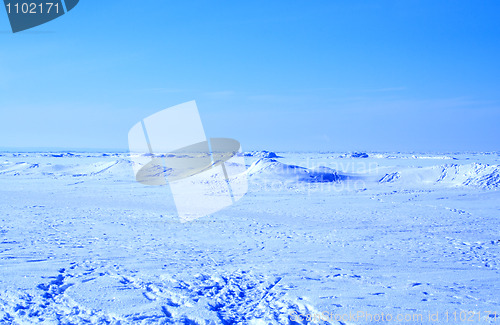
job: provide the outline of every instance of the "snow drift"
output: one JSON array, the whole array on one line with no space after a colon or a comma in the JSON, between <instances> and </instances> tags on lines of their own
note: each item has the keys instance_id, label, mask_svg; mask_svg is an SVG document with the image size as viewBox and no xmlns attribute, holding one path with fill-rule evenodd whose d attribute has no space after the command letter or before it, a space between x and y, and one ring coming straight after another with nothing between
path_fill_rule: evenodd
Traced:
<instances>
[{"instance_id":1,"label":"snow drift","mask_svg":"<svg viewBox=\"0 0 500 325\"><path fill-rule=\"evenodd\" d=\"M45 163L37 161L38 162L7 162L0 165L0 175L7 176L47 176L55 178L72 177L81 177L103 175L132 174L131 170L132 162L127 159L100 161L84 164L78 164L70 163L67 159L61 161L53 160Z\"/></svg>"}]
</instances>

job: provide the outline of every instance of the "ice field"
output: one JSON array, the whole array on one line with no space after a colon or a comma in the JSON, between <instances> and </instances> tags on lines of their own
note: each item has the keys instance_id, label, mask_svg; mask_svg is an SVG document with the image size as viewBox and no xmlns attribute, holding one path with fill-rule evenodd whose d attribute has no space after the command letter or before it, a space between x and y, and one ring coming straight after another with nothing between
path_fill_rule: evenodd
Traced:
<instances>
[{"instance_id":1,"label":"ice field","mask_svg":"<svg viewBox=\"0 0 500 325\"><path fill-rule=\"evenodd\" d=\"M217 213L191 222L179 222L168 185L156 188L135 182L130 160L126 153L22 153L2 152L0 156L0 324L330 324L493 324L500 322L500 153L457 153L437 154L415 153L290 153L251 152L245 154L249 191L239 202Z\"/></svg>"}]
</instances>

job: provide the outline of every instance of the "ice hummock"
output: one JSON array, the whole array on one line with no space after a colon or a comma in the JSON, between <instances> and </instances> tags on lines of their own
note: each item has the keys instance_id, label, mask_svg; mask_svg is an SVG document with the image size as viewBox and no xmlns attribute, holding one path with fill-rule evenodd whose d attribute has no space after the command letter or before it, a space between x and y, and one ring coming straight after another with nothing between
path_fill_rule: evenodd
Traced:
<instances>
[{"instance_id":1,"label":"ice hummock","mask_svg":"<svg viewBox=\"0 0 500 325\"><path fill-rule=\"evenodd\" d=\"M341 181L344 177L334 170L327 167L321 166L314 168L307 168L294 165L290 165L280 162L275 159L261 158L252 164L247 171L248 176L255 179L256 178L279 179L285 182L306 182L310 183L327 182L336 182Z\"/></svg>"},{"instance_id":2,"label":"ice hummock","mask_svg":"<svg viewBox=\"0 0 500 325\"><path fill-rule=\"evenodd\" d=\"M404 168L398 171L388 173L379 180L380 183L397 183L408 186L435 185L440 185L452 187L473 187L487 189L496 189L500 187L500 165L494 165L478 163L470 164L450 164L440 165L422 168Z\"/></svg>"}]
</instances>

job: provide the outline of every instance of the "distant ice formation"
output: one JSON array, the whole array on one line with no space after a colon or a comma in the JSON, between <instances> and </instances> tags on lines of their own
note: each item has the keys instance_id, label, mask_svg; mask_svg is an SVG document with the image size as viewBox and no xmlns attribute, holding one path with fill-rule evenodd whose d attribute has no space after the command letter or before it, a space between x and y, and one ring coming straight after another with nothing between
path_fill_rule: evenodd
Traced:
<instances>
[{"instance_id":1,"label":"distant ice formation","mask_svg":"<svg viewBox=\"0 0 500 325\"><path fill-rule=\"evenodd\" d=\"M266 158L282 158L275 153L270 151L265 151L265 150L263 151L257 151L245 152L240 155L247 157Z\"/></svg>"}]
</instances>

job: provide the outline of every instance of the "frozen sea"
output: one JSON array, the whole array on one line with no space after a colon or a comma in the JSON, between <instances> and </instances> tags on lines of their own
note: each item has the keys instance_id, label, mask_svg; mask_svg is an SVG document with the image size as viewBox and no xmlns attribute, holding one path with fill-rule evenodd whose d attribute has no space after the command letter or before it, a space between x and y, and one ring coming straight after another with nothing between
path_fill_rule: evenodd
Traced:
<instances>
[{"instance_id":1,"label":"frozen sea","mask_svg":"<svg viewBox=\"0 0 500 325\"><path fill-rule=\"evenodd\" d=\"M251 152L245 154L249 191L242 199L226 209L191 222L180 221L168 186L145 186L135 181L130 160L126 153L33 152L29 153L1 152L0 157L0 324L397 324L500 324L500 153L292 153Z\"/></svg>"}]
</instances>

